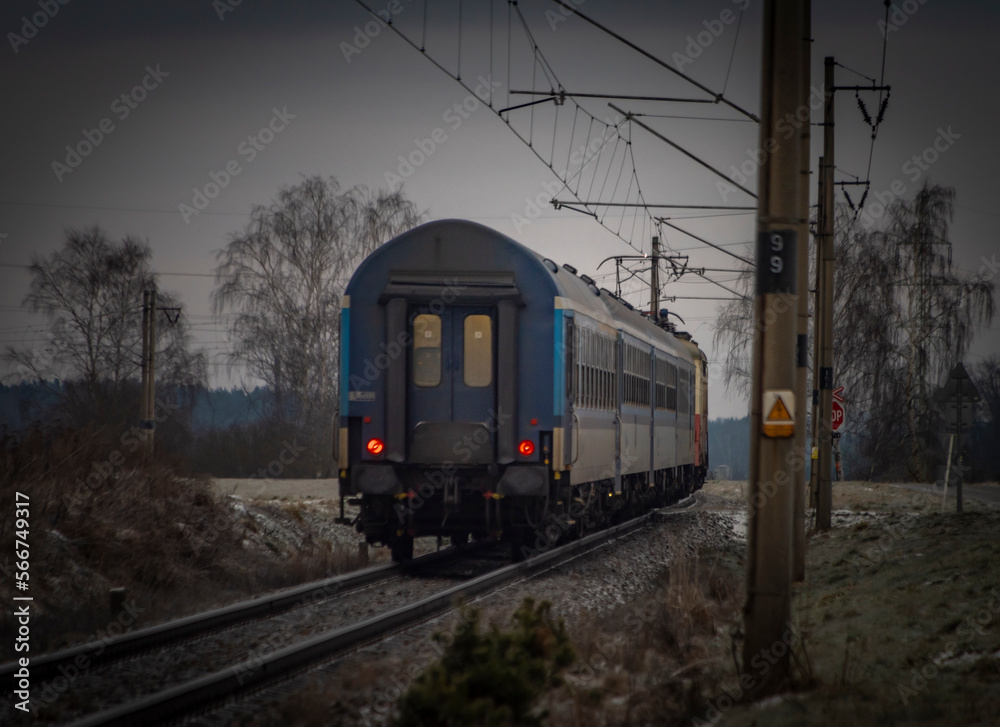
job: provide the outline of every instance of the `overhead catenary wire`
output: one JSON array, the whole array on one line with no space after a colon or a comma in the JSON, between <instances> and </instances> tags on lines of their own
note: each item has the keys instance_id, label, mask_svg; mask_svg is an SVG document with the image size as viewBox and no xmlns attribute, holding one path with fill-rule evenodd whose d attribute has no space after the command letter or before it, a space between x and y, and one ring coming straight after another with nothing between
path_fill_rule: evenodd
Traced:
<instances>
[{"instance_id":1,"label":"overhead catenary wire","mask_svg":"<svg viewBox=\"0 0 1000 727\"><path fill-rule=\"evenodd\" d=\"M746 5L739 8L739 12L734 40L723 86L721 94L724 94L726 90L736 52L744 11Z\"/></svg>"},{"instance_id":2,"label":"overhead catenary wire","mask_svg":"<svg viewBox=\"0 0 1000 727\"><path fill-rule=\"evenodd\" d=\"M551 142L542 146L534 120L536 104L530 107L527 129L518 128L510 114L512 107L499 110L490 102L488 106L558 179L578 201L570 204L560 201L556 209L564 208L594 217L603 227L635 250L641 252L648 248L650 235L660 228L660 221L649 211L629 137L633 117L611 104L619 119L602 120L580 105L573 94L567 92L533 34L520 6L508 1L507 44L507 98L512 95L513 26L517 26L526 39L531 60L531 88L517 93L545 94L555 102ZM592 144L587 144L585 158L578 169L571 169L572 155L581 115L588 117L588 138L593 138L593 129L597 125L600 138L594 154ZM559 105L572 102L574 110L566 152L567 165L562 171L554 166L558 142L556 135L564 135L565 129L560 130ZM437 51L426 46L426 29L423 42L418 46L397 23L389 27L414 49L420 51L436 67L469 91L474 90L455 73L451 73L434 55ZM724 103L752 121L758 121L756 116L683 73L676 74L712 98L708 99L676 99L700 102ZM733 181L690 152L637 121L642 126L703 166L718 174L730 185ZM610 214L611 207L634 205L630 223L626 225L628 213L623 209L620 215ZM643 49L612 32L613 37L649 58ZM376 16L365 0L355 0L361 7ZM492 48L494 30L491 13L489 48ZM587 203L580 196L584 186L588 188ZM755 197L751 190L736 184L743 192ZM603 190L595 199L592 192L595 188ZM622 156L618 158L618 147L625 145ZM612 196L605 199L604 194L610 186ZM625 195L625 203L618 196L622 190ZM665 64L651 56L659 65ZM548 88L538 88L544 82ZM627 120L628 128L621 128Z\"/></svg>"},{"instance_id":3,"label":"overhead catenary wire","mask_svg":"<svg viewBox=\"0 0 1000 727\"><path fill-rule=\"evenodd\" d=\"M639 126L679 151L683 154L721 178L750 196L756 199L757 197L756 193L736 182L722 172L692 153L688 151L659 132L640 121L634 120L630 113L623 110L610 103L608 105L619 113L631 119Z\"/></svg>"},{"instance_id":4,"label":"overhead catenary wire","mask_svg":"<svg viewBox=\"0 0 1000 727\"><path fill-rule=\"evenodd\" d=\"M738 260L754 268L755 264L750 260L723 248L723 246L711 242L674 224L663 218L658 218L660 222L696 240Z\"/></svg>"},{"instance_id":5,"label":"overhead catenary wire","mask_svg":"<svg viewBox=\"0 0 1000 727\"><path fill-rule=\"evenodd\" d=\"M866 172L866 178L870 183L865 189L862 197L855 212L854 221L858 220L864 208L864 204L869 192L875 140L881 123L884 118L885 108L881 88L884 87L887 49L889 12L891 5L890 0L884 0L885 12L884 22L883 43L879 80L878 111L875 123L872 127L872 132L870 141L869 156ZM873 84L875 79L869 79ZM889 101L887 95L885 101Z\"/></svg>"},{"instance_id":6,"label":"overhead catenary wire","mask_svg":"<svg viewBox=\"0 0 1000 727\"><path fill-rule=\"evenodd\" d=\"M563 89L549 63L536 42L525 19L516 3L509 2L507 30L508 50L507 66L508 70L507 96L509 105L513 31L512 27L516 22L523 31L531 47L533 74L540 70L553 91ZM570 170L557 170L553 164L554 155L551 149L548 159L534 142L534 127L530 125L526 135L516 128L507 114L503 114L490 102L486 104L530 150L547 167L565 184L570 176ZM396 22L387 26L405 42L423 55L428 61L471 93L476 91L465 81L460 79L432 54L426 46L426 40L419 45L400 29ZM595 123L604 125L605 133L613 137L620 134L619 127L622 121L606 122L596 117L567 95L565 100L574 104L576 115L583 114L590 117L591 129ZM584 171L596 160L593 178L601 165L606 145L602 143L601 148L596 155L591 155L581 167L574 197L584 182ZM635 250L643 252L633 241L623 237L606 224L602 226ZM365 0L354 1L374 17L379 17Z\"/></svg>"},{"instance_id":7,"label":"overhead catenary wire","mask_svg":"<svg viewBox=\"0 0 1000 727\"><path fill-rule=\"evenodd\" d=\"M759 122L759 117L746 110L724 97L722 93L716 93L709 88L662 60L581 12L575 7L561 0L551 0L562 7L631 48L672 73L680 77L711 96L718 102L724 103L740 113L755 121Z\"/></svg>"}]
</instances>

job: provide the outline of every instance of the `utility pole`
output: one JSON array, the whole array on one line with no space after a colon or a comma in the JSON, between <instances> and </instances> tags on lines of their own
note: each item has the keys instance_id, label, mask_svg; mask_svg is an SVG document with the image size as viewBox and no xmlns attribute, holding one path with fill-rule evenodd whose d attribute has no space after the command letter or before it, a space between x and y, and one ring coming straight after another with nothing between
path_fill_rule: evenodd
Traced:
<instances>
[{"instance_id":1,"label":"utility pole","mask_svg":"<svg viewBox=\"0 0 1000 727\"><path fill-rule=\"evenodd\" d=\"M148 398L148 377L149 343L148 331L149 315L149 291L144 289L143 296L141 331L141 389L139 405L139 412L140 426L142 429L149 418L147 410Z\"/></svg>"},{"instance_id":2,"label":"utility pole","mask_svg":"<svg viewBox=\"0 0 1000 727\"><path fill-rule=\"evenodd\" d=\"M759 677L751 693L756 698L773 694L786 687L790 676L790 656L787 648L775 662L772 648L787 633L791 616L791 596L795 471L795 429L804 425L801 403L797 414L794 390L797 371L798 266L802 168L800 161L800 140L784 142L778 131L780 122L795 117L796 110L806 102L801 81L805 28L804 4L796 0L766 0L764 11L760 148L764 160L758 174L757 273L755 298L748 518L747 599L745 609L744 673L758 675L757 662L765 653L772 667Z\"/></svg>"},{"instance_id":3,"label":"utility pole","mask_svg":"<svg viewBox=\"0 0 1000 727\"><path fill-rule=\"evenodd\" d=\"M813 429L818 458L813 460L812 491L816 508L816 526L819 531L831 528L832 508L832 493L831 470L833 458L832 447L832 394L834 381L833 360L833 318L835 241L834 236L835 209L834 198L835 147L834 143L835 113L834 99L836 90L873 91L891 90L886 86L838 86L834 84L835 58L826 56L824 70L824 152L820 162L819 184L816 256L817 272L814 341ZM879 121L883 110L879 110Z\"/></svg>"},{"instance_id":4,"label":"utility pole","mask_svg":"<svg viewBox=\"0 0 1000 727\"><path fill-rule=\"evenodd\" d=\"M799 582L805 580L805 472L807 459L807 430L803 416L801 424L795 430L793 545L793 580ZM798 256L797 277L799 284L805 286L808 279L808 242L809 238L810 166L810 124L808 120L800 126L799 143L800 182L799 191L799 213L800 222L797 228L797 236L804 253ZM809 307L807 293L803 288L798 294L796 340L796 367L795 398L801 405L804 414L807 400ZM811 1L804 3L801 61L802 62L800 100L804 102L810 97L811 73Z\"/></svg>"},{"instance_id":5,"label":"utility pole","mask_svg":"<svg viewBox=\"0 0 1000 727\"><path fill-rule=\"evenodd\" d=\"M835 161L834 136L835 113L834 58L827 56L824 62L824 165L820 172L823 178L822 226L817 264L821 265L820 288L820 314L816 318L822 317L822 334L820 338L818 427L819 437L817 493L817 529L826 530L831 527L832 511L832 484L831 480L832 450L833 331L834 265L834 193L835 189L834 180Z\"/></svg>"},{"instance_id":6,"label":"utility pole","mask_svg":"<svg viewBox=\"0 0 1000 727\"><path fill-rule=\"evenodd\" d=\"M818 164L817 187L817 207L816 230L814 237L815 265L812 294L814 306L813 319L813 385L811 403L811 465L809 489L810 496L809 501L810 507L818 509L819 480L818 454L819 450L819 371L821 356L821 342L823 338L823 323L821 293L822 287L821 238L824 227L823 217L824 213L824 181L825 159L821 156Z\"/></svg>"},{"instance_id":7,"label":"utility pole","mask_svg":"<svg viewBox=\"0 0 1000 727\"><path fill-rule=\"evenodd\" d=\"M150 291L144 291L143 298L141 384L140 409L140 427L142 431L141 440L144 453L148 455L152 453L155 428L155 342L156 338L155 329L156 293L155 289Z\"/></svg>"},{"instance_id":8,"label":"utility pole","mask_svg":"<svg viewBox=\"0 0 1000 727\"><path fill-rule=\"evenodd\" d=\"M650 315L654 321L658 318L659 310L659 236L652 236L652 258Z\"/></svg>"}]
</instances>

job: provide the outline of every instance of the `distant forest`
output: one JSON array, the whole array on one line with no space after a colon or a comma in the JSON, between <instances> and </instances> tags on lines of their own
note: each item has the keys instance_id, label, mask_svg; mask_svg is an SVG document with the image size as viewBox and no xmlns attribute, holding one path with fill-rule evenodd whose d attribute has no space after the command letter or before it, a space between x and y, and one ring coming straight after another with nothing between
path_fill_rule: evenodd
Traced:
<instances>
[{"instance_id":1,"label":"distant forest","mask_svg":"<svg viewBox=\"0 0 1000 727\"><path fill-rule=\"evenodd\" d=\"M257 421L265 416L266 408L272 397L269 389L258 387L248 391L238 388L227 389L219 388L212 389L198 388L194 391L189 421L190 427L195 431L227 428L235 424L247 424ZM0 425L9 431L25 429L35 423L47 423L52 418L48 411L60 402L59 396L65 390L62 382L56 381L43 384L38 382L22 383L9 386L0 384Z\"/></svg>"},{"instance_id":2,"label":"distant forest","mask_svg":"<svg viewBox=\"0 0 1000 727\"><path fill-rule=\"evenodd\" d=\"M749 417L745 416L741 418L732 418L710 419L708 423L709 453L709 463L711 471L722 464L730 467L728 479L739 480L745 480L747 476L749 453Z\"/></svg>"},{"instance_id":3,"label":"distant forest","mask_svg":"<svg viewBox=\"0 0 1000 727\"><path fill-rule=\"evenodd\" d=\"M709 446L709 464L712 471L722 464L730 467L729 480L747 480L749 457L749 416L741 418L710 419L708 424ZM994 425L981 417L969 432L968 456L964 463L965 478L970 481L1000 481L1000 452L996 451L997 431ZM841 437L841 456L844 480L858 480L879 479L878 474L865 465L866 461L860 452L861 444L857 433L847 432ZM939 463L939 469L943 469L943 464ZM807 467L807 478L810 473Z\"/></svg>"},{"instance_id":4,"label":"distant forest","mask_svg":"<svg viewBox=\"0 0 1000 727\"><path fill-rule=\"evenodd\" d=\"M296 436L293 428L270 419L275 403L273 393L264 386L253 390L194 387L161 392L161 396L183 402L183 415L176 415L157 429L158 439L167 451L185 456L195 471L218 476L242 477L256 475L273 461L276 444ZM66 390L64 383L58 382L0 385L0 436L31 428L35 424L48 426ZM709 468L713 471L722 464L730 467L728 479L746 480L749 460L749 417L709 419ZM991 421L980 418L970 433L966 477L974 481L1000 479L1000 449L996 446L997 432ZM878 473L865 466L858 436L848 431L841 440L844 480L878 479ZM287 468L283 476L316 476L313 467L302 460Z\"/></svg>"}]
</instances>

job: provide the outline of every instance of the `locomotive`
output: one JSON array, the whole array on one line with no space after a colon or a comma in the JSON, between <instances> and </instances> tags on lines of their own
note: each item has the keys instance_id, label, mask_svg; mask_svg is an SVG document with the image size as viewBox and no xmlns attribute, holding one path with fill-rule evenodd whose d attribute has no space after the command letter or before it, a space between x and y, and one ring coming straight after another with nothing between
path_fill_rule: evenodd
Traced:
<instances>
[{"instance_id":1,"label":"locomotive","mask_svg":"<svg viewBox=\"0 0 1000 727\"><path fill-rule=\"evenodd\" d=\"M359 265L344 292L340 323L340 402L333 454L338 463L342 513L345 498L361 507L354 524L370 543L388 544L396 562L412 558L414 536L446 536L455 544L489 536L510 540L515 560L554 541L572 537L647 508L675 502L703 484L707 470L707 358L688 334L674 332L664 319L646 316L569 265L559 265L489 227L458 219L425 223L383 244Z\"/></svg>"}]
</instances>

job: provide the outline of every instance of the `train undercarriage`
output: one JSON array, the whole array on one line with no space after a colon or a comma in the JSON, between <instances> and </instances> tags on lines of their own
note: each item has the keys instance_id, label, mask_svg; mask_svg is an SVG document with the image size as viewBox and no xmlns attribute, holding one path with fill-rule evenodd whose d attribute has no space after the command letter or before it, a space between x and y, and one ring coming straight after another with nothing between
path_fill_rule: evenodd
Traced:
<instances>
[{"instance_id":1,"label":"train undercarriage","mask_svg":"<svg viewBox=\"0 0 1000 727\"><path fill-rule=\"evenodd\" d=\"M444 478L437 469L411 468L397 474L405 486L405 492L388 495L365 495L359 500L349 500L362 508L353 523L368 543L389 545L394 562L412 559L414 538L428 536L446 538L452 545L489 538L510 542L512 559L519 561L557 545L643 513L651 509L675 503L701 487L705 478L704 468L688 465L656 471L651 484L647 473L623 475L621 493L615 493L613 479L577 485L561 484L569 481L550 479L548 496L522 496L501 494L496 491L499 477L488 468L456 470Z\"/></svg>"}]
</instances>

